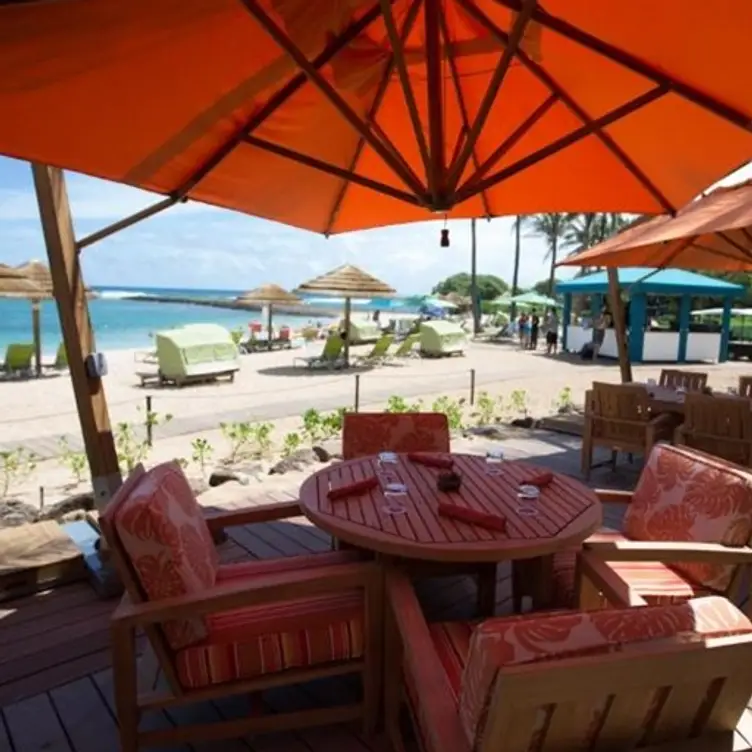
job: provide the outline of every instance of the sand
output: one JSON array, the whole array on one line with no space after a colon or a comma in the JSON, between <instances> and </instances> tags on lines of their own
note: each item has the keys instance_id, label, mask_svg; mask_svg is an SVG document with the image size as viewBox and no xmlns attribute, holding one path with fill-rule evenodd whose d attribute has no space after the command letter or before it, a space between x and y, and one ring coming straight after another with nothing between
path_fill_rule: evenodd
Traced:
<instances>
[{"instance_id":1,"label":"sand","mask_svg":"<svg viewBox=\"0 0 752 752\"><path fill-rule=\"evenodd\" d=\"M518 390L526 391L530 414L537 418L552 414L564 389L570 389L574 403L581 403L586 389L595 381L619 382L619 368L613 363L592 364L575 358L549 358L541 353L524 352L509 344L471 343L464 357L440 359L414 359L350 372L314 371L292 366L293 357L320 352L320 341L302 350L243 355L243 364L233 383L222 382L181 388L141 388L135 372L144 366L136 362L133 350L107 352L109 371L104 383L113 426L124 421L142 425L146 395L151 395L153 408L160 416L170 412L173 420L156 428L154 446L148 461L191 456L191 441L204 436L214 448L215 462L227 453L227 445L219 430L219 422L261 420L274 422L276 441L299 427L301 414L311 406L321 411L353 406L358 381L360 409L382 409L391 394L429 402L441 395L469 400L473 370L477 394L484 390L496 397ZM64 435L74 449L81 446L76 409L69 377L63 374L40 379L0 381L0 448L7 451L22 446L40 456L36 470L25 478L14 476L8 496L36 503L42 486L48 503L76 491L70 471L61 464L59 442ZM730 363L693 366L710 374L710 384L717 390L736 385L739 375L751 372L749 363ZM634 366L635 379L657 378L661 367L657 365ZM369 351L365 348L353 348L354 353Z\"/></svg>"}]
</instances>

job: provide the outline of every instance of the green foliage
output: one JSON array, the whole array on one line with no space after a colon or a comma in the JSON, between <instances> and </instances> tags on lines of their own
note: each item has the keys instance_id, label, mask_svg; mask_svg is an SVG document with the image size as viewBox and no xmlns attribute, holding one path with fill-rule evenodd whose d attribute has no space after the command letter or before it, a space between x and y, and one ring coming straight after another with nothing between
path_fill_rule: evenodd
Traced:
<instances>
[{"instance_id":1,"label":"green foliage","mask_svg":"<svg viewBox=\"0 0 752 752\"><path fill-rule=\"evenodd\" d=\"M22 447L18 447L12 450L0 451L0 498L7 496L9 490L16 481L20 481L34 471L37 465L37 458L35 454L26 450Z\"/></svg>"},{"instance_id":2,"label":"green foliage","mask_svg":"<svg viewBox=\"0 0 752 752\"><path fill-rule=\"evenodd\" d=\"M135 426L127 422L121 422L117 424L115 432L115 445L119 466L124 473L128 474L134 470L137 465L145 460L149 453L150 447L146 439L141 439L137 436Z\"/></svg>"},{"instance_id":3,"label":"green foliage","mask_svg":"<svg viewBox=\"0 0 752 752\"><path fill-rule=\"evenodd\" d=\"M346 412L346 408L338 408L338 409L326 414L321 415L320 426L322 439L328 439L338 436L342 431L344 420L344 416Z\"/></svg>"},{"instance_id":4,"label":"green foliage","mask_svg":"<svg viewBox=\"0 0 752 752\"><path fill-rule=\"evenodd\" d=\"M270 453L272 446L272 440L274 428L274 424L270 422L261 422L253 425L251 432L254 455L258 457L264 456Z\"/></svg>"},{"instance_id":5,"label":"green foliage","mask_svg":"<svg viewBox=\"0 0 752 752\"><path fill-rule=\"evenodd\" d=\"M321 440L323 434L322 429L322 414L314 408L309 408L302 416L302 421L301 432L306 441L312 444Z\"/></svg>"},{"instance_id":6,"label":"green foliage","mask_svg":"<svg viewBox=\"0 0 752 752\"><path fill-rule=\"evenodd\" d=\"M173 418L172 414L166 413L163 415L153 410L146 410L144 417L144 425L148 428L153 428L159 425L170 422ZM140 412L142 412L141 405L136 409Z\"/></svg>"},{"instance_id":7,"label":"green foliage","mask_svg":"<svg viewBox=\"0 0 752 752\"><path fill-rule=\"evenodd\" d=\"M242 456L248 452L253 440L253 424L249 422L236 422L228 423L223 422L219 425L223 436L229 445L229 452L226 459L227 464L233 464Z\"/></svg>"},{"instance_id":8,"label":"green foliage","mask_svg":"<svg viewBox=\"0 0 752 752\"><path fill-rule=\"evenodd\" d=\"M557 397L557 408L561 411L570 410L573 406L573 395L572 388L568 386L564 386Z\"/></svg>"},{"instance_id":9,"label":"green foliage","mask_svg":"<svg viewBox=\"0 0 752 752\"><path fill-rule=\"evenodd\" d=\"M214 452L214 448L207 439L199 437L193 439L191 443L192 455L192 461L200 466L202 474L205 474L206 467Z\"/></svg>"},{"instance_id":10,"label":"green foliage","mask_svg":"<svg viewBox=\"0 0 752 752\"><path fill-rule=\"evenodd\" d=\"M464 399L456 400L446 396L441 396L432 403L431 410L433 412L444 413L447 417L450 430L454 431L461 430L464 424Z\"/></svg>"},{"instance_id":11,"label":"green foliage","mask_svg":"<svg viewBox=\"0 0 752 752\"><path fill-rule=\"evenodd\" d=\"M432 294L446 295L453 292L465 297L471 296L471 278L468 273L462 272L451 276L438 283L432 290ZM504 280L494 275L488 275L480 274L476 278L479 300L490 300L508 291L508 285Z\"/></svg>"},{"instance_id":12,"label":"green foliage","mask_svg":"<svg viewBox=\"0 0 752 752\"><path fill-rule=\"evenodd\" d=\"M399 413L418 412L422 411L423 403L421 399L411 403L401 397L396 395L393 395L388 398L385 412L390 413Z\"/></svg>"},{"instance_id":13,"label":"green foliage","mask_svg":"<svg viewBox=\"0 0 752 752\"><path fill-rule=\"evenodd\" d=\"M284 436L282 448L282 456L287 457L291 456L296 451L300 448L303 442L299 433L295 432L289 432Z\"/></svg>"},{"instance_id":14,"label":"green foliage","mask_svg":"<svg viewBox=\"0 0 752 752\"><path fill-rule=\"evenodd\" d=\"M512 390L510 397L510 406L515 414L521 414L527 418L529 409L528 402L528 394L526 390L522 389Z\"/></svg>"},{"instance_id":15,"label":"green foliage","mask_svg":"<svg viewBox=\"0 0 752 752\"><path fill-rule=\"evenodd\" d=\"M233 342L236 347L240 345L243 340L245 334L245 330L241 327L237 327L237 328L230 330L230 335Z\"/></svg>"},{"instance_id":16,"label":"green foliage","mask_svg":"<svg viewBox=\"0 0 752 752\"><path fill-rule=\"evenodd\" d=\"M485 391L482 391L477 395L475 407L472 417L476 420L476 424L480 426L492 424L495 420L496 416L497 405L496 401L492 395Z\"/></svg>"},{"instance_id":17,"label":"green foliage","mask_svg":"<svg viewBox=\"0 0 752 752\"><path fill-rule=\"evenodd\" d=\"M72 485L77 485L83 482L86 478L88 465L88 459L86 453L81 451L77 452L72 449L65 438L61 438L59 443L61 452L61 461L69 470L73 477L73 481Z\"/></svg>"}]
</instances>

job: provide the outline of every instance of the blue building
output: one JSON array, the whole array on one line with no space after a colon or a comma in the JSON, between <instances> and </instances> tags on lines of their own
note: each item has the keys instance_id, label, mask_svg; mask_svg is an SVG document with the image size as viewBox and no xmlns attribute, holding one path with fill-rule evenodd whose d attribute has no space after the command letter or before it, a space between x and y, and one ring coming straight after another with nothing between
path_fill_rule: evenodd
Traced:
<instances>
[{"instance_id":1,"label":"blue building","mask_svg":"<svg viewBox=\"0 0 752 752\"><path fill-rule=\"evenodd\" d=\"M679 362L711 360L726 361L728 356L732 301L744 292L744 287L711 277L678 269L623 268L618 270L620 288L628 299L628 339L629 357L632 362ZM603 271L561 282L556 285L556 292L564 297L562 350L577 350L592 337L592 331L586 327L570 324L573 295L587 296L591 299L590 310L597 311L607 304L608 286L607 272ZM693 297L711 297L722 302L721 332L690 332L690 326ZM647 296L679 297L677 331L649 330ZM616 357L616 344L613 331L608 331L601 350L601 355Z\"/></svg>"}]
</instances>

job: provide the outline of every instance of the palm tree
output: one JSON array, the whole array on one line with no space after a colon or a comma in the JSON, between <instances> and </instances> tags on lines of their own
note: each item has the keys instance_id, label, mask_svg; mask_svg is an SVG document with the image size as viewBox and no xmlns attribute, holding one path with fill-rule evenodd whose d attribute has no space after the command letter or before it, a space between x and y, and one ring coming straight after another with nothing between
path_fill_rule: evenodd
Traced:
<instances>
[{"instance_id":1,"label":"palm tree","mask_svg":"<svg viewBox=\"0 0 752 752\"><path fill-rule=\"evenodd\" d=\"M602 242L623 229L632 221L631 215L616 213L582 213L571 215L564 236L562 245L570 250L569 255L594 246ZM591 270L583 268L582 273L586 274Z\"/></svg>"},{"instance_id":2,"label":"palm tree","mask_svg":"<svg viewBox=\"0 0 752 752\"><path fill-rule=\"evenodd\" d=\"M518 215L515 220L513 229L515 236L515 250L512 285L512 297L516 296L519 291L518 287L521 246L521 226L524 218ZM516 306L513 302L510 309L510 321L514 321L516 314Z\"/></svg>"},{"instance_id":3,"label":"palm tree","mask_svg":"<svg viewBox=\"0 0 752 752\"><path fill-rule=\"evenodd\" d=\"M529 235L545 237L548 248L543 260L550 260L550 270L548 286L548 293L549 297L553 296L555 280L555 270L560 242L566 238L571 222L577 215L569 213L544 213L525 216L522 220L522 224L529 230Z\"/></svg>"}]
</instances>

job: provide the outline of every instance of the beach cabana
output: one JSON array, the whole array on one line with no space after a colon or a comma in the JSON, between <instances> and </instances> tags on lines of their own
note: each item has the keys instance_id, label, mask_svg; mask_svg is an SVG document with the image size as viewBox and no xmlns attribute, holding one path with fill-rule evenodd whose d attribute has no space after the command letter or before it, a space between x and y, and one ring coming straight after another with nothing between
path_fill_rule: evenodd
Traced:
<instances>
[{"instance_id":1,"label":"beach cabana","mask_svg":"<svg viewBox=\"0 0 752 752\"><path fill-rule=\"evenodd\" d=\"M630 362L679 362L712 360L727 361L730 326L730 315L724 314L720 332L692 332L690 325L693 298L698 296L724 299L724 311L731 311L731 301L745 291L742 286L696 273L675 269L659 270L647 268L618 269L619 292L628 296L628 353ZM591 310L599 311L609 290L608 272L603 271L557 283L556 292L564 296L562 349L576 352L592 339L592 328L571 323L572 299L575 295L589 296L591 300ZM647 310L648 296L662 296L679 298L679 314L675 331L653 331L648 329ZM606 334L600 354L607 357L618 357L617 343L614 329L609 329Z\"/></svg>"},{"instance_id":2,"label":"beach cabana","mask_svg":"<svg viewBox=\"0 0 752 752\"><path fill-rule=\"evenodd\" d=\"M561 307L559 301L544 295L537 293L534 291L529 291L510 298L510 302L520 306L529 307L549 308L554 307Z\"/></svg>"},{"instance_id":3,"label":"beach cabana","mask_svg":"<svg viewBox=\"0 0 752 752\"><path fill-rule=\"evenodd\" d=\"M368 299L375 296L388 297L395 295L396 291L385 283L353 265L345 264L327 273L302 284L295 290L296 293L317 295L325 297L333 297L344 298L344 331L349 334L351 314L351 299ZM344 358L345 367L349 367L350 336L345 339Z\"/></svg>"},{"instance_id":4,"label":"beach cabana","mask_svg":"<svg viewBox=\"0 0 752 752\"><path fill-rule=\"evenodd\" d=\"M238 302L242 303L266 305L268 308L267 331L267 341L268 349L271 350L274 344L273 331L273 307L275 304L280 305L293 305L300 304L301 300L292 293L275 284L265 284L258 288L243 294L237 298Z\"/></svg>"},{"instance_id":5,"label":"beach cabana","mask_svg":"<svg viewBox=\"0 0 752 752\"><path fill-rule=\"evenodd\" d=\"M41 375L42 370L41 351L41 334L39 302L43 297L49 297L48 293L32 279L24 273L23 268L14 268L0 263L0 297L13 298L24 298L32 301L32 334L35 356L35 367L37 376Z\"/></svg>"}]
</instances>

